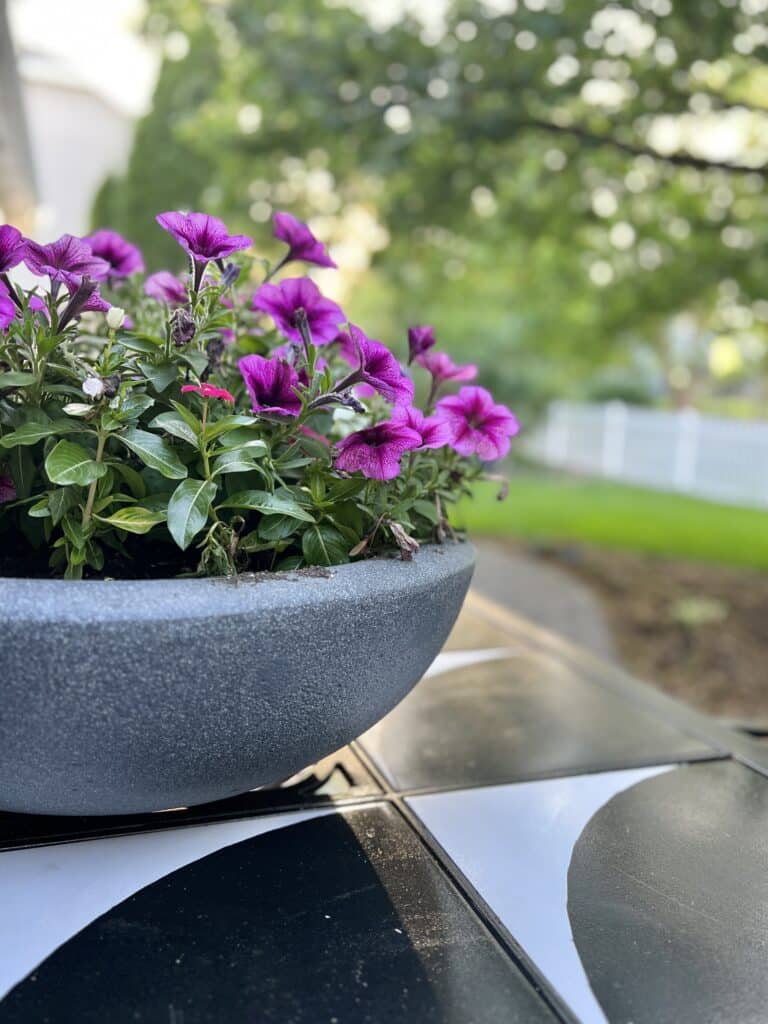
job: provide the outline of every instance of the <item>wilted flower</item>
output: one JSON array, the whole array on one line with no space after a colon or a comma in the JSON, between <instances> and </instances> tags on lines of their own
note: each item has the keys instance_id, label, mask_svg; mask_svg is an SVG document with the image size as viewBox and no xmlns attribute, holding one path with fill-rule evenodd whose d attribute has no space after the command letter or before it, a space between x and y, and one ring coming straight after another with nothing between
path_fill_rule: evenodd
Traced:
<instances>
[{"instance_id":1,"label":"wilted flower","mask_svg":"<svg viewBox=\"0 0 768 1024\"><path fill-rule=\"evenodd\" d=\"M171 338L175 347L182 347L190 342L194 336L196 331L196 323L191 313L185 308L180 308L175 311L171 317Z\"/></svg>"},{"instance_id":2,"label":"wilted flower","mask_svg":"<svg viewBox=\"0 0 768 1024\"><path fill-rule=\"evenodd\" d=\"M462 456L477 455L482 461L491 461L505 457L510 450L510 438L519 432L519 424L512 412L503 404L495 404L492 395L481 386L462 387L457 395L451 395L440 400L437 405L437 415L447 421L451 431L450 445Z\"/></svg>"},{"instance_id":3,"label":"wilted flower","mask_svg":"<svg viewBox=\"0 0 768 1024\"><path fill-rule=\"evenodd\" d=\"M100 229L82 240L91 247L93 255L106 261L109 266L108 276L112 278L123 278L144 270L143 258L139 249L117 232L109 229Z\"/></svg>"},{"instance_id":4,"label":"wilted flower","mask_svg":"<svg viewBox=\"0 0 768 1024\"><path fill-rule=\"evenodd\" d=\"M350 325L350 330L348 334L344 332L338 337L342 345L342 355L357 368L336 386L336 390L340 391L355 385L368 385L390 402L396 405L409 405L413 399L414 393L413 383L403 372L397 360L387 347L380 342L369 338L355 325Z\"/></svg>"},{"instance_id":5,"label":"wilted flower","mask_svg":"<svg viewBox=\"0 0 768 1024\"><path fill-rule=\"evenodd\" d=\"M17 497L17 493L13 481L9 476L0 473L0 503L15 501Z\"/></svg>"},{"instance_id":6,"label":"wilted flower","mask_svg":"<svg viewBox=\"0 0 768 1024\"><path fill-rule=\"evenodd\" d=\"M5 273L19 264L24 257L26 242L20 231L11 225L0 225L0 273Z\"/></svg>"},{"instance_id":7,"label":"wilted flower","mask_svg":"<svg viewBox=\"0 0 768 1024\"><path fill-rule=\"evenodd\" d=\"M432 375L434 384L438 385L447 381L471 381L477 376L478 368L475 364L469 364L462 366L455 365L447 353L428 351L416 356L416 361Z\"/></svg>"},{"instance_id":8,"label":"wilted flower","mask_svg":"<svg viewBox=\"0 0 768 1024\"><path fill-rule=\"evenodd\" d=\"M390 480L400 473L400 459L406 451L416 449L421 445L422 439L419 433L404 424L391 420L350 434L339 442L336 447L338 453L335 464L337 469L349 472L360 471L368 478L380 480Z\"/></svg>"},{"instance_id":9,"label":"wilted flower","mask_svg":"<svg viewBox=\"0 0 768 1024\"><path fill-rule=\"evenodd\" d=\"M309 277L287 278L278 284L264 283L253 297L253 308L271 316L278 330L292 341L302 342L301 333L298 326L300 316L303 310L313 342L318 345L327 344L337 337L339 325L345 321L344 313L336 303L324 297L315 283Z\"/></svg>"},{"instance_id":10,"label":"wilted flower","mask_svg":"<svg viewBox=\"0 0 768 1024\"><path fill-rule=\"evenodd\" d=\"M243 235L230 235L226 226L220 219L211 215L198 212L185 213L171 211L156 215L156 222L165 230L170 233L188 254L198 263L222 259L238 251L249 248L253 243L250 237Z\"/></svg>"},{"instance_id":11,"label":"wilted flower","mask_svg":"<svg viewBox=\"0 0 768 1024\"><path fill-rule=\"evenodd\" d=\"M325 267L336 268L336 264L330 257L324 244L317 239L307 225L297 219L287 212L277 212L273 215L274 237L286 243L289 247L289 251L281 262L283 264L294 260L306 262Z\"/></svg>"},{"instance_id":12,"label":"wilted flower","mask_svg":"<svg viewBox=\"0 0 768 1024\"><path fill-rule=\"evenodd\" d=\"M421 437L420 448L437 449L450 444L452 437L452 430L447 420L438 416L425 417L421 410L413 406L394 407L391 417L392 421L402 423L419 433Z\"/></svg>"},{"instance_id":13,"label":"wilted flower","mask_svg":"<svg viewBox=\"0 0 768 1024\"><path fill-rule=\"evenodd\" d=\"M431 325L411 326L408 331L409 357L409 363L435 345L436 341L434 329Z\"/></svg>"},{"instance_id":14,"label":"wilted flower","mask_svg":"<svg viewBox=\"0 0 768 1024\"><path fill-rule=\"evenodd\" d=\"M37 276L49 276L51 282L64 282L70 285L78 285L82 277L87 276L94 280L103 280L108 276L110 267L106 260L94 256L89 245L81 239L65 233L55 242L44 245L28 240L24 248L23 259L28 268Z\"/></svg>"},{"instance_id":15,"label":"wilted flower","mask_svg":"<svg viewBox=\"0 0 768 1024\"><path fill-rule=\"evenodd\" d=\"M299 376L294 368L287 361L280 359L270 359L257 355L249 355L239 360L238 365L251 399L253 411L292 416L297 416L301 411L302 403L296 391L300 384Z\"/></svg>"},{"instance_id":16,"label":"wilted flower","mask_svg":"<svg viewBox=\"0 0 768 1024\"><path fill-rule=\"evenodd\" d=\"M170 305L182 305L187 302L188 295L186 286L181 280L169 271L161 270L147 277L144 286L144 290L147 295Z\"/></svg>"},{"instance_id":17,"label":"wilted flower","mask_svg":"<svg viewBox=\"0 0 768 1024\"><path fill-rule=\"evenodd\" d=\"M182 393L196 393L206 399L211 398L220 399L231 402L235 402L235 397L226 389L216 387L207 383L203 383L199 385L184 385L180 388Z\"/></svg>"}]
</instances>

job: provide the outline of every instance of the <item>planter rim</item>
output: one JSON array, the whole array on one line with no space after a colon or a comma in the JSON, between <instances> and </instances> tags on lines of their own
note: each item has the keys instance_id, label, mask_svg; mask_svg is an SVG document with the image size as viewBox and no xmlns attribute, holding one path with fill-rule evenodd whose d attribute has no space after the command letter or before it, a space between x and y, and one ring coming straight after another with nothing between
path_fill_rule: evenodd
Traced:
<instances>
[{"instance_id":1,"label":"planter rim","mask_svg":"<svg viewBox=\"0 0 768 1024\"><path fill-rule=\"evenodd\" d=\"M440 580L474 564L476 551L468 541L424 545L409 563L396 556L385 556L324 568L309 568L280 573L264 572L233 577L167 578L144 580L73 580L0 577L0 623L54 622L90 623L203 617L253 612L282 605L294 608L324 604L329 601L351 601L377 593L406 592L438 586Z\"/></svg>"}]
</instances>

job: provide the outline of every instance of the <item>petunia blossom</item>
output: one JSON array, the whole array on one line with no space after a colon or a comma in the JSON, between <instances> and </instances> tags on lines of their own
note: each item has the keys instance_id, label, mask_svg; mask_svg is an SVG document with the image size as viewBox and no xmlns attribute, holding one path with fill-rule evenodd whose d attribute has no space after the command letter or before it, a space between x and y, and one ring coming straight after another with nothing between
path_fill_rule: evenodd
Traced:
<instances>
[{"instance_id":1,"label":"petunia blossom","mask_svg":"<svg viewBox=\"0 0 768 1024\"><path fill-rule=\"evenodd\" d=\"M66 233L54 242L42 245L27 239L22 259L35 276L49 276L51 282L63 282L77 286L83 277L87 276L95 280L104 280L108 276L110 267L107 261L93 255L90 246L80 239Z\"/></svg>"},{"instance_id":2,"label":"petunia blossom","mask_svg":"<svg viewBox=\"0 0 768 1024\"><path fill-rule=\"evenodd\" d=\"M421 437L421 448L436 449L444 447L450 443L452 438L452 431L447 419L436 415L425 417L421 410L413 406L403 406L393 409L391 419L396 422L402 423L419 433Z\"/></svg>"},{"instance_id":3,"label":"petunia blossom","mask_svg":"<svg viewBox=\"0 0 768 1024\"><path fill-rule=\"evenodd\" d=\"M343 332L339 338L342 348L342 355L357 368L337 385L336 390L342 390L355 385L367 385L383 396L388 401L396 405L410 405L414 395L413 383L402 370L397 360L387 347L377 340L370 339L355 325L350 324L349 333Z\"/></svg>"},{"instance_id":4,"label":"petunia blossom","mask_svg":"<svg viewBox=\"0 0 768 1024\"><path fill-rule=\"evenodd\" d=\"M206 382L199 385L192 385L188 384L181 387L181 393L195 393L206 399L211 398L219 399L231 402L235 402L235 397L226 389L216 387Z\"/></svg>"},{"instance_id":5,"label":"petunia blossom","mask_svg":"<svg viewBox=\"0 0 768 1024\"><path fill-rule=\"evenodd\" d=\"M406 451L418 448L422 442L421 434L403 423L389 420L350 434L337 444L336 468L346 472L360 471L365 477L384 481L392 479L400 473L400 460Z\"/></svg>"},{"instance_id":6,"label":"petunia blossom","mask_svg":"<svg viewBox=\"0 0 768 1024\"><path fill-rule=\"evenodd\" d=\"M256 354L246 356L239 360L238 365L251 399L253 411L258 412L290 416L297 416L301 412L302 402L295 390L301 385L296 369L285 360L267 358Z\"/></svg>"},{"instance_id":7,"label":"petunia blossom","mask_svg":"<svg viewBox=\"0 0 768 1024\"><path fill-rule=\"evenodd\" d=\"M289 251L280 263L284 264L296 260L324 267L336 268L336 264L330 257L324 244L319 241L307 225L297 219L287 212L277 212L273 215L274 237L286 243L289 247Z\"/></svg>"},{"instance_id":8,"label":"petunia blossom","mask_svg":"<svg viewBox=\"0 0 768 1024\"><path fill-rule=\"evenodd\" d=\"M475 379L479 369L474 363L461 366L456 365L447 354L441 352L427 351L416 356L416 361L432 375L434 384L438 385L447 381L459 381L463 382Z\"/></svg>"},{"instance_id":9,"label":"petunia blossom","mask_svg":"<svg viewBox=\"0 0 768 1024\"><path fill-rule=\"evenodd\" d=\"M170 305L182 305L187 302L188 296L186 285L174 274L166 270L162 270L149 275L144 282L144 291L149 296Z\"/></svg>"},{"instance_id":10,"label":"petunia blossom","mask_svg":"<svg viewBox=\"0 0 768 1024\"><path fill-rule=\"evenodd\" d=\"M17 497L17 493L12 479L7 475L0 473L0 504L8 502L15 501Z\"/></svg>"},{"instance_id":11,"label":"petunia blossom","mask_svg":"<svg viewBox=\"0 0 768 1024\"><path fill-rule=\"evenodd\" d=\"M117 232L109 229L100 229L83 239L90 247L94 255L106 261L109 265L109 278L125 278L134 273L144 271L144 263L140 249Z\"/></svg>"},{"instance_id":12,"label":"petunia blossom","mask_svg":"<svg viewBox=\"0 0 768 1024\"><path fill-rule=\"evenodd\" d=\"M13 302L6 296L0 294L0 330L5 330L14 319L17 311Z\"/></svg>"},{"instance_id":13,"label":"petunia blossom","mask_svg":"<svg viewBox=\"0 0 768 1024\"><path fill-rule=\"evenodd\" d=\"M196 262L204 264L212 260L219 260L252 246L253 240L247 235L230 235L226 226L219 218L205 213L193 212L187 214L177 211L170 211L156 215L155 219L160 226L172 235L181 246Z\"/></svg>"},{"instance_id":14,"label":"petunia blossom","mask_svg":"<svg viewBox=\"0 0 768 1024\"><path fill-rule=\"evenodd\" d=\"M420 326L413 326L408 329L409 359L409 363L419 356L422 355L436 344L434 329L431 325L424 325Z\"/></svg>"},{"instance_id":15,"label":"petunia blossom","mask_svg":"<svg viewBox=\"0 0 768 1024\"><path fill-rule=\"evenodd\" d=\"M301 311L305 314L312 341L317 345L327 344L337 338L339 327L346 319L340 307L334 302L324 297L315 283L308 277L286 278L278 284L264 283L253 297L253 309L269 314L280 332L289 339L300 343L302 339L298 324Z\"/></svg>"},{"instance_id":16,"label":"petunia blossom","mask_svg":"<svg viewBox=\"0 0 768 1024\"><path fill-rule=\"evenodd\" d=\"M8 327L15 317L17 313L17 307L11 299L7 286L0 279L0 330L4 330Z\"/></svg>"},{"instance_id":17,"label":"petunia blossom","mask_svg":"<svg viewBox=\"0 0 768 1024\"><path fill-rule=\"evenodd\" d=\"M10 224L0 225L0 273L5 273L19 264L25 256L26 241L20 231Z\"/></svg>"},{"instance_id":18,"label":"petunia blossom","mask_svg":"<svg viewBox=\"0 0 768 1024\"><path fill-rule=\"evenodd\" d=\"M510 447L510 438L519 432L519 424L513 413L504 405L495 403L492 396L486 389L476 386L462 387L458 394L445 397L437 403L436 415L447 422L451 430L450 444L456 452L463 456L477 455L482 461L491 461L502 458L508 454Z\"/></svg>"}]
</instances>

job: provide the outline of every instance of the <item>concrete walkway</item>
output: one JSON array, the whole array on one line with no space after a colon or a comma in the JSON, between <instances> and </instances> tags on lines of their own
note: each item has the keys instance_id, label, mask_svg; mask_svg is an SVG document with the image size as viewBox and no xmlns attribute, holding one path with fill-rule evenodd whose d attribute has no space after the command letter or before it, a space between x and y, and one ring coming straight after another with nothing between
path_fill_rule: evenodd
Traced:
<instances>
[{"instance_id":1,"label":"concrete walkway","mask_svg":"<svg viewBox=\"0 0 768 1024\"><path fill-rule=\"evenodd\" d=\"M598 601L587 586L562 570L521 552L517 552L490 540L474 540L479 553L473 585L478 591L514 612L565 637L603 659L618 661L615 647Z\"/></svg>"}]
</instances>

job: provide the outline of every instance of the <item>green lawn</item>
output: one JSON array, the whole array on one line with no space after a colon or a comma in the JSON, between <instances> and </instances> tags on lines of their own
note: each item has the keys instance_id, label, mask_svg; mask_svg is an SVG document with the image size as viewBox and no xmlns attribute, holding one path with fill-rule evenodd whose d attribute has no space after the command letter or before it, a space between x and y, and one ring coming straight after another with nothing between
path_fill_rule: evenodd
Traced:
<instances>
[{"instance_id":1,"label":"green lawn","mask_svg":"<svg viewBox=\"0 0 768 1024\"><path fill-rule=\"evenodd\" d=\"M661 493L604 481L533 472L513 467L509 497L504 503L496 500L499 485L479 484L474 500L465 500L456 512L456 521L478 535L508 536L539 540L583 542L600 546L650 552L662 555L768 569L768 511L732 507L677 495Z\"/></svg>"}]
</instances>

